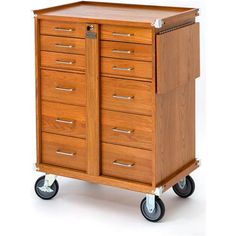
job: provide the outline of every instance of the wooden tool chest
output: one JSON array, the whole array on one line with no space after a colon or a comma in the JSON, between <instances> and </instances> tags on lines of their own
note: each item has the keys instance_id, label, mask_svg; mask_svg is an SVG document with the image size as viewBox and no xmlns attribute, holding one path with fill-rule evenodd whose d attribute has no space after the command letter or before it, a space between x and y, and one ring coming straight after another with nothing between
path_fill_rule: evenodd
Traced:
<instances>
[{"instance_id":1,"label":"wooden tool chest","mask_svg":"<svg viewBox=\"0 0 236 236\"><path fill-rule=\"evenodd\" d=\"M35 11L36 67L37 134L37 157L36 170L47 173L36 181L35 190L42 199L49 199L55 196L58 190L57 175L69 177L145 193L146 195L141 204L141 210L145 218L151 221L158 221L163 217L165 209L159 196L172 186L178 196L189 197L194 192L194 183L189 174L200 165L195 156L195 80L199 75L199 24L195 20L199 9L88 2L79 2Z\"/></svg>"}]
</instances>

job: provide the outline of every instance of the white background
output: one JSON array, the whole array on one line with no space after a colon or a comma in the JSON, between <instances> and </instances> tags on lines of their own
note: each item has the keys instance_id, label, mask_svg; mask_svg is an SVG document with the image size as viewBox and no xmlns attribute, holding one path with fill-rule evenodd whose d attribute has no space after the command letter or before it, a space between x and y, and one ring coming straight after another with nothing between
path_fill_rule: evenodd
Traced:
<instances>
[{"instance_id":1,"label":"white background","mask_svg":"<svg viewBox=\"0 0 236 236\"><path fill-rule=\"evenodd\" d=\"M33 170L33 164L35 160L35 113L34 50L34 27L32 10L71 2L66 0L42 1L38 0L30 1L11 1L0 2L0 114L0 175L1 179L0 192L0 235L24 235L28 234L41 235L56 235L95 234L102 233L106 235L134 234L141 235L153 233L163 236L180 236L225 235L235 235L233 224L235 207L234 190L235 137L235 47L234 24L235 20L234 7L230 5L230 1L205 1L201 0L191 1L183 0L177 1L120 1L120 2L144 4L186 6L202 8L199 20L201 24L201 79L197 81L197 157L203 160L202 168L192 174L196 183L196 192L191 198L184 200L177 198L171 190L164 194L162 198L166 206L166 215L162 222L155 224L145 221L139 210L139 204L144 194L122 190L64 178L59 178L60 190L56 198L50 201L43 201L36 197L33 190L34 182L41 175ZM208 189L205 195L205 182ZM205 215L205 201L207 212Z\"/></svg>"}]
</instances>

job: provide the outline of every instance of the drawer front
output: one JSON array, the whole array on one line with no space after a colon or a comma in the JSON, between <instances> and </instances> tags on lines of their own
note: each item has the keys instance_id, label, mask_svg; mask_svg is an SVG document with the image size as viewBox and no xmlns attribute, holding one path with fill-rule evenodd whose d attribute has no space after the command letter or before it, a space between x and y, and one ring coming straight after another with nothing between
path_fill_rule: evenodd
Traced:
<instances>
[{"instance_id":1,"label":"drawer front","mask_svg":"<svg viewBox=\"0 0 236 236\"><path fill-rule=\"evenodd\" d=\"M68 38L62 37L58 37L41 35L40 38L41 46L41 50L48 51L57 52L68 53L81 54L85 54L85 39Z\"/></svg>"},{"instance_id":2,"label":"drawer front","mask_svg":"<svg viewBox=\"0 0 236 236\"><path fill-rule=\"evenodd\" d=\"M129 43L115 42L105 41L101 41L101 56L105 57L109 57L121 59L141 60L142 61L152 61L152 46L150 45L135 44Z\"/></svg>"},{"instance_id":3,"label":"drawer front","mask_svg":"<svg viewBox=\"0 0 236 236\"><path fill-rule=\"evenodd\" d=\"M51 52L41 51L41 66L46 67L56 68L63 69L79 70L84 71L85 69L85 56L83 55L68 54L62 53L57 53Z\"/></svg>"},{"instance_id":4,"label":"drawer front","mask_svg":"<svg viewBox=\"0 0 236 236\"><path fill-rule=\"evenodd\" d=\"M86 94L85 75L83 74L68 73L52 71L45 70L41 70L41 91L42 99L45 100L56 102L66 103L76 105L80 105L85 106L86 104Z\"/></svg>"},{"instance_id":5,"label":"drawer front","mask_svg":"<svg viewBox=\"0 0 236 236\"><path fill-rule=\"evenodd\" d=\"M72 105L68 105L51 102L47 102L43 101L42 104L42 130L46 132L71 136L83 138L85 138L86 134L85 109L85 107L76 106Z\"/></svg>"},{"instance_id":6,"label":"drawer front","mask_svg":"<svg viewBox=\"0 0 236 236\"><path fill-rule=\"evenodd\" d=\"M127 147L116 145L102 143L102 173L103 175L115 177L125 179L147 183L151 184L152 178L151 180L152 175L151 158L151 151L134 148Z\"/></svg>"},{"instance_id":7,"label":"drawer front","mask_svg":"<svg viewBox=\"0 0 236 236\"><path fill-rule=\"evenodd\" d=\"M127 146L140 148L152 150L152 118L148 116L144 116L125 113L111 111L107 111L103 110L101 118L102 128L102 141L108 143L118 144Z\"/></svg>"},{"instance_id":8,"label":"drawer front","mask_svg":"<svg viewBox=\"0 0 236 236\"><path fill-rule=\"evenodd\" d=\"M135 61L107 58L102 57L104 58L101 58L101 72L104 74L109 74L122 76L137 77L146 78L151 80L152 76L152 63L150 62Z\"/></svg>"},{"instance_id":9,"label":"drawer front","mask_svg":"<svg viewBox=\"0 0 236 236\"><path fill-rule=\"evenodd\" d=\"M116 41L127 42L132 42L146 44L152 44L152 29L143 28L131 27L116 26L108 25L102 25L101 28L101 39L104 40Z\"/></svg>"},{"instance_id":10,"label":"drawer front","mask_svg":"<svg viewBox=\"0 0 236 236\"><path fill-rule=\"evenodd\" d=\"M111 110L141 114L148 115L152 115L152 87L150 82L133 81L129 80L117 79L102 77L101 81L102 97L101 96L102 104L102 108L106 109Z\"/></svg>"},{"instance_id":11,"label":"drawer front","mask_svg":"<svg viewBox=\"0 0 236 236\"><path fill-rule=\"evenodd\" d=\"M57 166L85 171L86 169L87 163L86 142L85 140L76 138L68 137L42 132L42 161L44 164L48 164Z\"/></svg>"},{"instance_id":12,"label":"drawer front","mask_svg":"<svg viewBox=\"0 0 236 236\"><path fill-rule=\"evenodd\" d=\"M40 33L44 35L50 35L61 36L72 37L85 38L85 28L86 28L85 24L70 22L51 21L45 20L41 20L40 23Z\"/></svg>"}]
</instances>

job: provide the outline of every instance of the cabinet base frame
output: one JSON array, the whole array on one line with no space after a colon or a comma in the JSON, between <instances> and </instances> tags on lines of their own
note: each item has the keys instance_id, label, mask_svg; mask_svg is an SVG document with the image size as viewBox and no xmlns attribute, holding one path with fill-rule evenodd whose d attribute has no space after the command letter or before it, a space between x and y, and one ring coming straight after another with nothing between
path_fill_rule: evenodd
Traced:
<instances>
[{"instance_id":1,"label":"cabinet base frame","mask_svg":"<svg viewBox=\"0 0 236 236\"><path fill-rule=\"evenodd\" d=\"M95 176L89 175L84 172L55 166L44 164L36 164L36 170L42 172L49 173L54 175L67 177L86 181L115 187L121 188L133 191L140 192L147 194L151 194L159 196L182 179L189 174L194 170L199 167L199 160L194 160L176 173L175 173L155 188L151 185L130 181L126 180L122 180L111 177L103 176Z\"/></svg>"}]
</instances>

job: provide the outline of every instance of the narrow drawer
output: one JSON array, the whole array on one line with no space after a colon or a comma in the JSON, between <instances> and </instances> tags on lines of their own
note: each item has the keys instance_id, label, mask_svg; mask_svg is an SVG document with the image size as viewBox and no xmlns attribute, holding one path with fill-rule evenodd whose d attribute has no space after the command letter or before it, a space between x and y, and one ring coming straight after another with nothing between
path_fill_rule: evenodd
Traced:
<instances>
[{"instance_id":1,"label":"narrow drawer","mask_svg":"<svg viewBox=\"0 0 236 236\"><path fill-rule=\"evenodd\" d=\"M85 54L85 39L68 38L64 37L58 37L41 35L40 38L41 46L41 50L56 52L68 53L81 54Z\"/></svg>"},{"instance_id":2,"label":"narrow drawer","mask_svg":"<svg viewBox=\"0 0 236 236\"><path fill-rule=\"evenodd\" d=\"M102 108L106 109L111 110L141 114L148 115L152 115L152 84L149 82L134 81L130 80L117 79L102 77L101 81L102 97L101 95L102 104Z\"/></svg>"},{"instance_id":3,"label":"narrow drawer","mask_svg":"<svg viewBox=\"0 0 236 236\"><path fill-rule=\"evenodd\" d=\"M46 35L64 36L69 37L85 38L85 28L86 28L85 24L70 22L51 21L45 20L41 20L40 23L40 33Z\"/></svg>"},{"instance_id":4,"label":"narrow drawer","mask_svg":"<svg viewBox=\"0 0 236 236\"><path fill-rule=\"evenodd\" d=\"M103 175L115 177L125 179L147 183L151 184L152 178L152 172L151 151L134 148L126 147L122 146L103 143L102 146L102 173Z\"/></svg>"},{"instance_id":5,"label":"narrow drawer","mask_svg":"<svg viewBox=\"0 0 236 236\"><path fill-rule=\"evenodd\" d=\"M68 105L51 102L47 102L43 101L42 104L42 130L46 132L71 136L83 138L85 138L86 134L85 135L86 130L85 113L85 107L76 106L72 105Z\"/></svg>"},{"instance_id":6,"label":"narrow drawer","mask_svg":"<svg viewBox=\"0 0 236 236\"><path fill-rule=\"evenodd\" d=\"M62 53L57 53L51 52L41 51L41 66L46 67L56 68L63 69L79 70L84 71L85 69L85 56L83 55L68 54Z\"/></svg>"},{"instance_id":7,"label":"narrow drawer","mask_svg":"<svg viewBox=\"0 0 236 236\"><path fill-rule=\"evenodd\" d=\"M101 72L104 74L108 74L124 76L146 78L151 80L152 76L152 63L150 62L135 61L129 60L114 59L110 58L103 58L105 57L101 58Z\"/></svg>"},{"instance_id":8,"label":"narrow drawer","mask_svg":"<svg viewBox=\"0 0 236 236\"><path fill-rule=\"evenodd\" d=\"M152 61L152 47L151 45L147 45L130 43L117 42L105 41L101 41L101 56L105 57L109 57L121 59L139 60L144 61Z\"/></svg>"},{"instance_id":9,"label":"narrow drawer","mask_svg":"<svg viewBox=\"0 0 236 236\"><path fill-rule=\"evenodd\" d=\"M87 163L87 159L86 144L85 140L76 138L68 137L42 132L42 163L68 168L85 171L86 169Z\"/></svg>"},{"instance_id":10,"label":"narrow drawer","mask_svg":"<svg viewBox=\"0 0 236 236\"><path fill-rule=\"evenodd\" d=\"M81 105L85 106L86 104L86 88L85 75L83 74L68 73L60 72L45 70L41 70L41 91L42 99L45 100L70 104L75 105Z\"/></svg>"},{"instance_id":11,"label":"narrow drawer","mask_svg":"<svg viewBox=\"0 0 236 236\"><path fill-rule=\"evenodd\" d=\"M103 110L101 118L102 128L102 141L108 143L118 144L128 146L146 149L152 150L152 118L148 116L144 116L125 113L110 111Z\"/></svg>"},{"instance_id":12,"label":"narrow drawer","mask_svg":"<svg viewBox=\"0 0 236 236\"><path fill-rule=\"evenodd\" d=\"M102 25L101 28L101 39L104 40L115 41L128 42L132 42L146 44L152 44L152 29L143 28L131 27L118 26L108 25Z\"/></svg>"}]
</instances>

